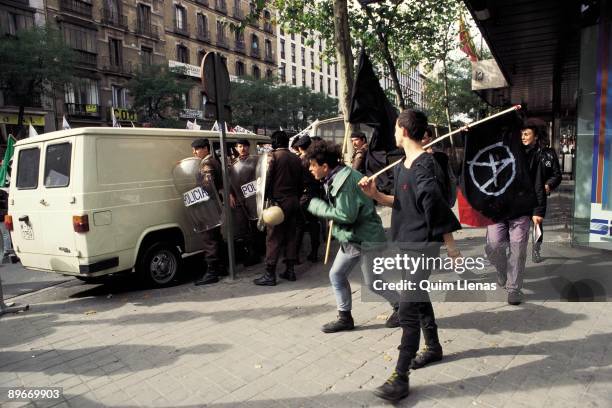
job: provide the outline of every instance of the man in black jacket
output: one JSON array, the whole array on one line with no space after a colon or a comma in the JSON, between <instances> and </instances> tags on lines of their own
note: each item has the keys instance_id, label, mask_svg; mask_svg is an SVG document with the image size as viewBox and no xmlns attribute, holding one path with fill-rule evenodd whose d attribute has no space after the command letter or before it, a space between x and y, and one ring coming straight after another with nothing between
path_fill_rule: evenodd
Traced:
<instances>
[{"instance_id":1,"label":"man in black jacket","mask_svg":"<svg viewBox=\"0 0 612 408\"><path fill-rule=\"evenodd\" d=\"M545 146L541 148L540 157L544 166L544 186L547 196L558 187L562 180L562 175L558 158L554 149ZM534 240L533 244L532 259L534 263L538 263L542 261L541 254L540 256L541 245L543 241L543 225L540 223L540 233L539 238ZM539 132L533 128L527 128L535 133L536 139L543 145L542 140L539 136Z\"/></svg>"}]
</instances>

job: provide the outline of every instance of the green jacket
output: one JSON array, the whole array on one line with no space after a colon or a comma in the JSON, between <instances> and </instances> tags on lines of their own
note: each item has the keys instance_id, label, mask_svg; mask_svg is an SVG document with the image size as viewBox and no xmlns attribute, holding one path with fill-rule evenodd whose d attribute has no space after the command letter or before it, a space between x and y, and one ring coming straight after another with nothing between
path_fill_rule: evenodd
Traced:
<instances>
[{"instance_id":1,"label":"green jacket","mask_svg":"<svg viewBox=\"0 0 612 408\"><path fill-rule=\"evenodd\" d=\"M376 211L373 201L362 192L358 185L363 175L349 167L344 167L333 178L328 194L331 204L319 198L312 198L308 206L308 211L318 217L334 221L332 233L335 238L342 243L349 242L367 247L378 246L377 244L386 242L382 221Z\"/></svg>"}]
</instances>

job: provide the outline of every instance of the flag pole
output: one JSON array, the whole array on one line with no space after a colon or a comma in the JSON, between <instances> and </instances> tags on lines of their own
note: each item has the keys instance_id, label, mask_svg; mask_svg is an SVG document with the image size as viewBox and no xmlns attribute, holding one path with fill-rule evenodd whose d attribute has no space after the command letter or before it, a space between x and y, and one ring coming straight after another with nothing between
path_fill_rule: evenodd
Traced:
<instances>
[{"instance_id":1,"label":"flag pole","mask_svg":"<svg viewBox=\"0 0 612 408\"><path fill-rule=\"evenodd\" d=\"M333 220L330 220L329 225L328 237L327 237L325 257L324 258L324 266L328 263L329 256L331 243L333 226ZM345 122L345 133L343 141L341 157L344 161L344 155L347 149L348 144L348 140L351 130L351 128L348 122Z\"/></svg>"},{"instance_id":2,"label":"flag pole","mask_svg":"<svg viewBox=\"0 0 612 408\"><path fill-rule=\"evenodd\" d=\"M475 126L483 123L494 118L498 117L511 112L516 111L521 109L521 105L519 104L500 112L464 126L460 128L446 134L442 136L423 146L424 150L439 142L453 135L461 132L466 131ZM376 177L392 168L399 163L405 159L402 158L392 163L374 174L367 179L372 180L376 178Z\"/></svg>"}]
</instances>

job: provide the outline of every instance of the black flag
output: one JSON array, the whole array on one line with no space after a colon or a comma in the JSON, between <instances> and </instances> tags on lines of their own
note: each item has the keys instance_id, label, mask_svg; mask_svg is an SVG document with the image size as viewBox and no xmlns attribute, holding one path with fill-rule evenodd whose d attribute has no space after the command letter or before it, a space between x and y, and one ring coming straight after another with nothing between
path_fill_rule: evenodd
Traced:
<instances>
[{"instance_id":1,"label":"black flag","mask_svg":"<svg viewBox=\"0 0 612 408\"><path fill-rule=\"evenodd\" d=\"M362 50L360 57L358 69L353 88L351 97L349 123L363 123L375 129L369 144L366 160L366 174L370 175L376 172L388 164L387 153L396 149L394 133L396 120L398 115L396 110L389 101L380 85L379 79L375 75L372 65L364 50ZM392 187L392 170L377 177L377 185L382 190L387 190Z\"/></svg>"},{"instance_id":2,"label":"black flag","mask_svg":"<svg viewBox=\"0 0 612 408\"><path fill-rule=\"evenodd\" d=\"M462 178L462 191L470 205L484 215L494 221L502 221L530 214L537 203L534 188L534 184L530 176L526 156L521 141L521 129L523 121L515 111L474 127L464 134L465 140L465 154Z\"/></svg>"}]
</instances>

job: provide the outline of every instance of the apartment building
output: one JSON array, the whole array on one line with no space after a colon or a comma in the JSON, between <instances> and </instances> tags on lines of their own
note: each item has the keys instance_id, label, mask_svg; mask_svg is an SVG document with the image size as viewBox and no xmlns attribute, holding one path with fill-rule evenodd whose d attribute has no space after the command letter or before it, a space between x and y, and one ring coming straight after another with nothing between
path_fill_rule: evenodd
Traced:
<instances>
[{"instance_id":1,"label":"apartment building","mask_svg":"<svg viewBox=\"0 0 612 408\"><path fill-rule=\"evenodd\" d=\"M398 77L404 98L407 105L411 101L417 109L425 109L424 89L425 85L425 77L420 71L418 67L411 67L405 62L396 67L398 70ZM391 77L385 70L382 70L383 75L380 81L381 85L384 90L391 90L395 96L395 91Z\"/></svg>"},{"instance_id":2,"label":"apartment building","mask_svg":"<svg viewBox=\"0 0 612 408\"><path fill-rule=\"evenodd\" d=\"M315 44L309 45L307 33L298 34L285 32L282 27L278 25L277 30L278 66L278 77L281 82L294 86L308 87L315 92L321 92L333 97L338 97L338 73L336 64L328 64L323 57L323 51L325 47L325 41L319 38L313 38Z\"/></svg>"},{"instance_id":3,"label":"apartment building","mask_svg":"<svg viewBox=\"0 0 612 408\"><path fill-rule=\"evenodd\" d=\"M176 0L164 2L165 51L169 66L184 66L188 75L194 78L194 87L183 97L187 108L180 114L183 119L201 119L210 118L214 113L211 106L204 112L204 103L200 83L200 63L206 52L213 51L218 52L224 61L233 80L247 75L257 78L273 78L276 67L276 35L270 11L264 10L262 17L258 20L251 23L241 32L231 29L231 23L236 25L242 22L254 6L247 0Z\"/></svg>"}]
</instances>

